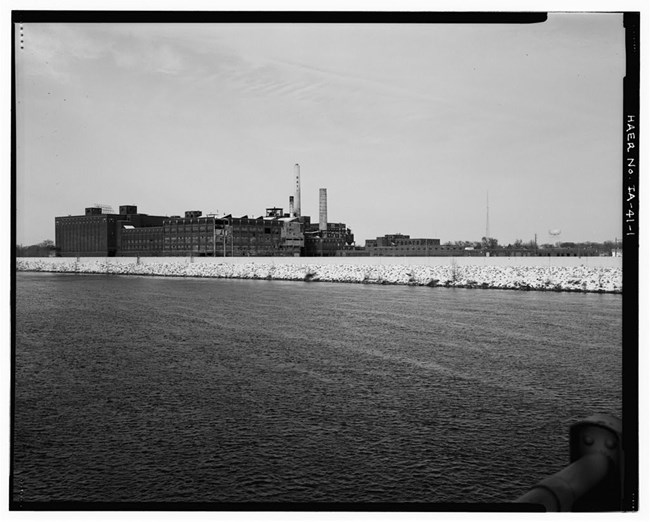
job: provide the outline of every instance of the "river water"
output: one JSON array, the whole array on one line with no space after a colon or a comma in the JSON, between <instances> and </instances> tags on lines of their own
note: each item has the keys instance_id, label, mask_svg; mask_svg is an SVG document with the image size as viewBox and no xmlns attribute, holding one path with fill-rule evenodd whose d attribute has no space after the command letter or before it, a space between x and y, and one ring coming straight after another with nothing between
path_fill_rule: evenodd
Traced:
<instances>
[{"instance_id":1,"label":"river water","mask_svg":"<svg viewBox=\"0 0 650 522\"><path fill-rule=\"evenodd\" d=\"M593 413L621 414L621 295L288 282L37 273L16 274L13 499L19 502L356 502L416 502L487 503L512 501L538 480L568 464L568 426Z\"/></svg>"}]
</instances>

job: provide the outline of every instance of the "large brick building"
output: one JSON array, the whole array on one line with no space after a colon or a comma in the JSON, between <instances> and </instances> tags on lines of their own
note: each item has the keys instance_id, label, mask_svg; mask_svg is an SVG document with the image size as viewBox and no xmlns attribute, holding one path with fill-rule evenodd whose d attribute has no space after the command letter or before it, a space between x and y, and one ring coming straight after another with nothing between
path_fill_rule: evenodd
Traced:
<instances>
[{"instance_id":1,"label":"large brick building","mask_svg":"<svg viewBox=\"0 0 650 522\"><path fill-rule=\"evenodd\" d=\"M379 237L373 240L366 240L365 244L365 248L369 255L376 256L433 256L446 255L447 249L441 246L439 239L419 238L412 238L408 235L398 234L392 234Z\"/></svg>"},{"instance_id":2,"label":"large brick building","mask_svg":"<svg viewBox=\"0 0 650 522\"><path fill-rule=\"evenodd\" d=\"M304 224L309 225L309 218L300 218L283 214L282 209L273 207L267 210L266 216L255 217L226 215L222 216L209 215L203 216L201 211L193 210L185 212L185 216L154 216L138 213L135 205L120 206L120 213L103 213L102 208L88 207L84 216L55 217L56 245L60 256L92 256L97 257L130 256L297 256L305 254Z\"/></svg>"},{"instance_id":3,"label":"large brick building","mask_svg":"<svg viewBox=\"0 0 650 522\"><path fill-rule=\"evenodd\" d=\"M352 248L351 246L354 242L354 236L345 223L331 223L327 222L324 230L319 223L310 223L306 225L305 240L305 256L334 256L339 255L344 251Z\"/></svg>"},{"instance_id":4,"label":"large brick building","mask_svg":"<svg viewBox=\"0 0 650 522\"><path fill-rule=\"evenodd\" d=\"M122 254L123 233L126 229L139 230L153 228L162 225L163 216L152 216L137 213L137 207L132 205L120 206L120 214L104 213L100 207L90 207L85 209L85 215L59 217L55 217L55 243L60 256L71 256L110 257ZM130 249L134 243L127 240Z\"/></svg>"},{"instance_id":5,"label":"large brick building","mask_svg":"<svg viewBox=\"0 0 650 522\"><path fill-rule=\"evenodd\" d=\"M55 217L55 241L59 254L63 256L95 256L100 257L117 255L116 224L117 216L113 214L102 214L101 208L87 208L84 216Z\"/></svg>"}]
</instances>

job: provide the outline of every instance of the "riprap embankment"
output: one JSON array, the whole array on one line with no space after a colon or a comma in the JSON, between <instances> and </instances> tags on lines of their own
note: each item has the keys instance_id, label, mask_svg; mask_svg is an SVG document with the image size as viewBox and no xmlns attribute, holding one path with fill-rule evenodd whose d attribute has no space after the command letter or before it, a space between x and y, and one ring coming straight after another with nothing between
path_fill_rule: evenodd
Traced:
<instances>
[{"instance_id":1,"label":"riprap embankment","mask_svg":"<svg viewBox=\"0 0 650 522\"><path fill-rule=\"evenodd\" d=\"M177 261L166 260L158 262L152 257L145 262L132 258L128 263L123 261L117 262L112 258L17 258L17 271L28 271L84 273L96 273L124 275L285 280L374 284L389 284L443 287L592 292L622 293L622 271L620 267L583 266L523 266L483 265L479 266L450 264L437 266L410 264L346 264L344 260L337 264L320 264L316 261L283 263L280 257L277 261L249 262L189 262L182 257Z\"/></svg>"}]
</instances>

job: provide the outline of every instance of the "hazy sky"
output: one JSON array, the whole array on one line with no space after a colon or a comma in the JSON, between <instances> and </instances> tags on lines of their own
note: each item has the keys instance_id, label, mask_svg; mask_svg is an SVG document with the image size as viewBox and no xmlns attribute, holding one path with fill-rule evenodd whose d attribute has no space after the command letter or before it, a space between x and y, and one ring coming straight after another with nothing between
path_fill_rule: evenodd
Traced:
<instances>
[{"instance_id":1,"label":"hazy sky","mask_svg":"<svg viewBox=\"0 0 650 522\"><path fill-rule=\"evenodd\" d=\"M328 188L328 221L347 223L358 241L396 232L446 241L479 240L486 233L486 196L489 191L489 233L503 244L537 237L540 244L551 240L548 229L561 229L561 241L603 241L621 237L622 85L625 55L622 14L550 14L547 23L525 25L337 24L24 24L25 49L16 48L17 100L17 243L30 244L54 238L54 216L83 214L86 206L136 204L141 212L159 215L181 214L186 210L262 216L266 207L279 206L288 211L288 197L293 194L293 165L302 165L302 213L318 220L318 188Z\"/></svg>"}]
</instances>

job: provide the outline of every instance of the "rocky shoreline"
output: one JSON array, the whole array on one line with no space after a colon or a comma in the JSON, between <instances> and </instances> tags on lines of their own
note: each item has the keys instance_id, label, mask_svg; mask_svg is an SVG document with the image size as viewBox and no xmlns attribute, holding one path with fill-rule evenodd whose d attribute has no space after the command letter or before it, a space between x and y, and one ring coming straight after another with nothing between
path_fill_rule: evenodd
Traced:
<instances>
[{"instance_id":1,"label":"rocky shoreline","mask_svg":"<svg viewBox=\"0 0 650 522\"><path fill-rule=\"evenodd\" d=\"M52 262L47 258L19 259L15 262L18 271L52 272L209 278L259 279L297 281L403 285L442 287L584 292L611 293L622 293L622 272L621 268L587 267L559 267L459 266L454 264L442 266L398 265L353 265L349 264L321 265L315 263L293 264L249 262L244 264L222 263L153 262L141 263L134 259L133 263L112 263L109 259L100 261L71 258L69 260Z\"/></svg>"}]
</instances>

